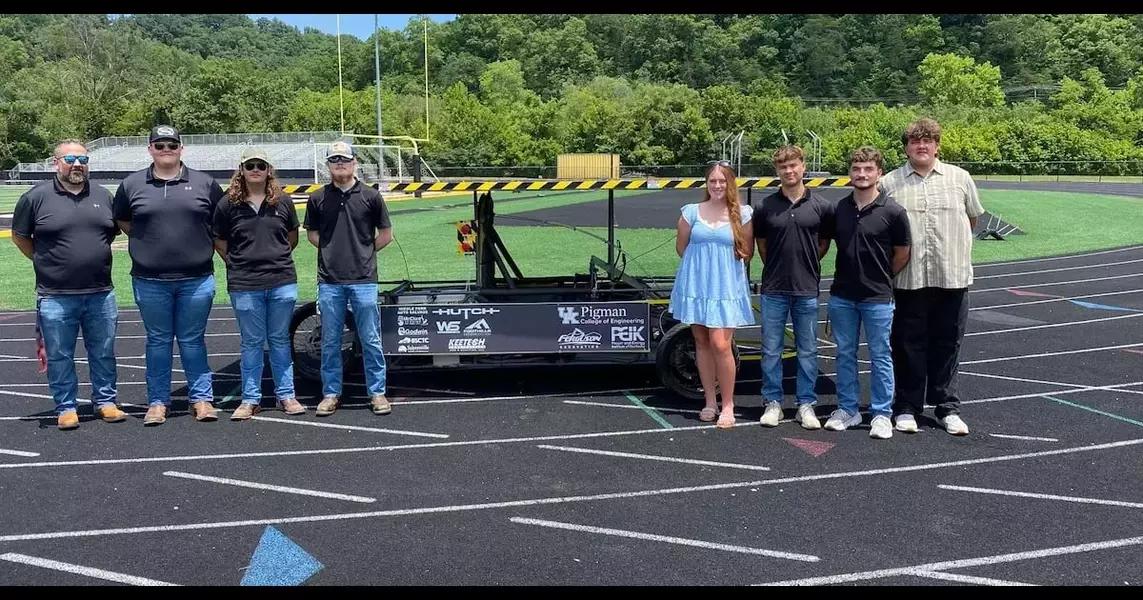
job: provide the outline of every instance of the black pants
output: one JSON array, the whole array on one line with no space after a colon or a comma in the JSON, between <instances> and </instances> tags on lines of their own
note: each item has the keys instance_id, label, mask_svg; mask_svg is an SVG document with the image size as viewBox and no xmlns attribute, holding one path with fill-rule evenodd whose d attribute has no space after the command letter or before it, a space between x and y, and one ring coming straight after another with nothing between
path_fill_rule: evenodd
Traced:
<instances>
[{"instance_id":1,"label":"black pants","mask_svg":"<svg viewBox=\"0 0 1143 600\"><path fill-rule=\"evenodd\" d=\"M894 414L910 413L914 415L922 414L926 403L935 407L936 418L959 413L959 399L956 393L956 387L961 341L965 332L969 303L967 289L922 288L918 290L894 290L894 296L896 305L891 334L891 343L894 366L895 388Z\"/></svg>"}]
</instances>

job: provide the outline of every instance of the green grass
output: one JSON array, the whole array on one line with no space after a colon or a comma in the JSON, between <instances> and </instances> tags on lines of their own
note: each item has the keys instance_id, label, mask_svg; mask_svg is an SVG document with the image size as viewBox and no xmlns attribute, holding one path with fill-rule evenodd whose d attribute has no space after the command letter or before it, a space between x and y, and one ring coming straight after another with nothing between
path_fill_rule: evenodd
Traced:
<instances>
[{"instance_id":1,"label":"green grass","mask_svg":"<svg viewBox=\"0 0 1143 600\"><path fill-rule=\"evenodd\" d=\"M1014 260L1104 249L1139 243L1139 231L1143 231L1143 199L1072 193L980 190L984 208L1027 231L1028 235L1008 237L1006 241L976 241L972 255L976 263ZM474 258L457 256L455 221L472 219L471 195L393 202L391 209L464 203L461 207L393 215L395 242L379 254L381 280L470 280L474 271ZM515 225L506 217L498 222L498 230L525 276L561 275L586 271L591 255L606 257L606 244L579 231L559 227ZM679 260L674 250L673 229L618 229L615 236L629 256L627 271L634 275L673 275ZM34 307L34 277L31 265L7 239L0 242L0 310L28 309ZM497 204L497 214L508 215L555 205L577 204L606 198L605 191L498 195L501 200L512 197L520 200ZM294 255L299 277L299 294L302 301L316 297L316 250L303 239ZM113 275L121 305L133 306L129 275L130 261L126 251L116 251ZM229 303L225 288L225 268L216 257L217 303ZM833 273L833 249L823 262L823 274ZM761 273L761 263L756 257L750 267L753 279ZM606 228L580 228L605 239ZM645 191L616 192L617 201Z\"/></svg>"},{"instance_id":2,"label":"green grass","mask_svg":"<svg viewBox=\"0 0 1143 600\"><path fill-rule=\"evenodd\" d=\"M1143 183L1143 175L1069 175L1065 174L1059 175L986 175L974 174L973 178L978 181L1013 182L1057 182L1116 183Z\"/></svg>"}]
</instances>

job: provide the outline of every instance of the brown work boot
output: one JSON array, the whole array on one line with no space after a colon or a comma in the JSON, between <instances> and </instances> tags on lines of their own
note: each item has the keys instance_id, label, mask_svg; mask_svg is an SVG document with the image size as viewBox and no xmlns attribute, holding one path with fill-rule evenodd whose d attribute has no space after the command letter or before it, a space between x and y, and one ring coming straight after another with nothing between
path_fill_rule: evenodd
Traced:
<instances>
[{"instance_id":1,"label":"brown work boot","mask_svg":"<svg viewBox=\"0 0 1143 600\"><path fill-rule=\"evenodd\" d=\"M79 419L76 411L68 411L59 415L57 419L57 427L61 430L69 430L79 428Z\"/></svg>"},{"instance_id":2,"label":"brown work boot","mask_svg":"<svg viewBox=\"0 0 1143 600\"><path fill-rule=\"evenodd\" d=\"M374 414L379 415L383 415L391 413L392 410L391 405L384 394L379 394L371 397L371 408Z\"/></svg>"},{"instance_id":3,"label":"brown work boot","mask_svg":"<svg viewBox=\"0 0 1143 600\"><path fill-rule=\"evenodd\" d=\"M279 408L284 411L288 415L298 415L305 414L306 408L294 398L290 398L283 401L279 401L278 404Z\"/></svg>"},{"instance_id":4,"label":"brown work boot","mask_svg":"<svg viewBox=\"0 0 1143 600\"><path fill-rule=\"evenodd\" d=\"M196 420L199 421L213 421L217 420L217 414L211 402L202 401L192 403L192 411Z\"/></svg>"},{"instance_id":5,"label":"brown work boot","mask_svg":"<svg viewBox=\"0 0 1143 600\"><path fill-rule=\"evenodd\" d=\"M96 409L96 416L109 423L120 422L126 419L127 414L113 404L107 404Z\"/></svg>"},{"instance_id":6,"label":"brown work boot","mask_svg":"<svg viewBox=\"0 0 1143 600\"><path fill-rule=\"evenodd\" d=\"M241 403L239 407L232 413L231 420L234 421L251 419L250 418L261 410L260 405L252 403Z\"/></svg>"},{"instance_id":7,"label":"brown work boot","mask_svg":"<svg viewBox=\"0 0 1143 600\"><path fill-rule=\"evenodd\" d=\"M155 403L150 405L145 415L143 423L146 426L152 426L164 424L168 410L166 405L159 403Z\"/></svg>"},{"instance_id":8,"label":"brown work boot","mask_svg":"<svg viewBox=\"0 0 1143 600\"><path fill-rule=\"evenodd\" d=\"M337 410L340 400L338 396L325 396L321 402L317 405L316 412L317 416L327 416L332 414Z\"/></svg>"}]
</instances>

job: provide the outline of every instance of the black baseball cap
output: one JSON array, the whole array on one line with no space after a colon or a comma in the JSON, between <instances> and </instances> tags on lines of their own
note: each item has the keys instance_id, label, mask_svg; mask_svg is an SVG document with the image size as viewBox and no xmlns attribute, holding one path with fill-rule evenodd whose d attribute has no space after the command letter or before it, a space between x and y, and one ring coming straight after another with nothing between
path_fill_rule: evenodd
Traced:
<instances>
[{"instance_id":1,"label":"black baseball cap","mask_svg":"<svg viewBox=\"0 0 1143 600\"><path fill-rule=\"evenodd\" d=\"M172 140L181 143L181 135L178 129L169 125L158 125L151 129L148 143L152 143L161 140Z\"/></svg>"}]
</instances>

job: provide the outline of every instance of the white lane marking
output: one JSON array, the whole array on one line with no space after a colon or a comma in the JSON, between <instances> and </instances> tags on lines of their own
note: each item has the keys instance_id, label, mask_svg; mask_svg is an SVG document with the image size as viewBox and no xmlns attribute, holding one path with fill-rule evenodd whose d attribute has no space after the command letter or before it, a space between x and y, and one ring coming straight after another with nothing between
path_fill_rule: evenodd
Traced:
<instances>
[{"instance_id":1,"label":"white lane marking","mask_svg":"<svg viewBox=\"0 0 1143 600\"><path fill-rule=\"evenodd\" d=\"M252 482L228 478L222 478L175 471L165 471L163 475L173 477L256 489L325 498L343 500L360 503L370 503L377 502L375 498L290 487Z\"/></svg>"},{"instance_id":2,"label":"white lane marking","mask_svg":"<svg viewBox=\"0 0 1143 600\"><path fill-rule=\"evenodd\" d=\"M631 458L645 460L721 467L761 471L769 471L770 468L762 466L714 461L661 456L633 453L610 451L563 446L545 445L537 445L538 448L551 450L607 456L625 458Z\"/></svg>"},{"instance_id":3,"label":"white lane marking","mask_svg":"<svg viewBox=\"0 0 1143 600\"><path fill-rule=\"evenodd\" d=\"M176 584L99 569L16 553L0 554L0 560L28 565L121 583L140 586L176 586Z\"/></svg>"},{"instance_id":4,"label":"white lane marking","mask_svg":"<svg viewBox=\"0 0 1143 600\"><path fill-rule=\"evenodd\" d=\"M930 563L907 567L876 570L766 583L761 585L830 585L858 581L917 574L918 571L944 571L952 569L991 565L1041 558L1088 552L1143 544L1143 536L1059 547L966 559Z\"/></svg>"},{"instance_id":5,"label":"white lane marking","mask_svg":"<svg viewBox=\"0 0 1143 600\"><path fill-rule=\"evenodd\" d=\"M256 415L251 418L252 420L273 422L304 426L337 429L351 431L364 431L424 437L443 439L451 437L445 434L430 433L382 428L378 428L317 422L283 418L267 417Z\"/></svg>"},{"instance_id":6,"label":"white lane marking","mask_svg":"<svg viewBox=\"0 0 1143 600\"><path fill-rule=\"evenodd\" d=\"M1058 495L1015 491L965 486L947 485L942 484L937 486L940 489L1006 496L1063 501L1070 502L1133 508L1143 508L1143 503L1101 499Z\"/></svg>"},{"instance_id":7,"label":"white lane marking","mask_svg":"<svg viewBox=\"0 0 1143 600\"><path fill-rule=\"evenodd\" d=\"M970 311L989 310L1004 308L1018 307L1075 300L1110 296L1126 294L1143 293L1143 288L1128 290L1087 294L1076 296L1052 298L1030 301L1009 303L989 306L973 307L969 309Z\"/></svg>"},{"instance_id":8,"label":"white lane marking","mask_svg":"<svg viewBox=\"0 0 1143 600\"><path fill-rule=\"evenodd\" d=\"M35 452L22 451L18 450L4 449L0 448L0 454L10 455L14 456L25 457L33 457L40 456L40 454Z\"/></svg>"},{"instance_id":9,"label":"white lane marking","mask_svg":"<svg viewBox=\"0 0 1143 600\"><path fill-rule=\"evenodd\" d=\"M517 517L511 517L511 522L519 524L538 526L580 532L668 543L708 549L772 557L807 562L817 562L821 560L818 556L741 546L683 538L616 529L567 523L547 520Z\"/></svg>"},{"instance_id":10,"label":"white lane marking","mask_svg":"<svg viewBox=\"0 0 1143 600\"><path fill-rule=\"evenodd\" d=\"M1143 272L1120 275L1053 282L1020 285L1016 286L1006 286L991 288L973 289L969 289L968 293L979 293L999 291L1007 291L1015 289L1026 289L1085 283L1143 276ZM828 306L828 300L819 302L819 306Z\"/></svg>"},{"instance_id":11,"label":"white lane marking","mask_svg":"<svg viewBox=\"0 0 1143 600\"><path fill-rule=\"evenodd\" d=\"M1015 360L1072 354L1078 354L1143 346L1143 343L1121 344L1120 345L1086 348L1074 350L1059 351L1004 357L963 361L958 364L962 365L981 364L999 362L1003 362Z\"/></svg>"},{"instance_id":12,"label":"white lane marking","mask_svg":"<svg viewBox=\"0 0 1143 600\"><path fill-rule=\"evenodd\" d=\"M1012 261L988 263L984 263L979 265L974 265L975 268L984 268L988 267L1014 265L1031 263L1073 259L1115 253L1124 252L1143 249L1143 246L1132 246L1130 247L1097 251L1061 256L1018 260ZM1101 266L1097 264L1091 266Z\"/></svg>"},{"instance_id":13,"label":"white lane marking","mask_svg":"<svg viewBox=\"0 0 1143 600\"><path fill-rule=\"evenodd\" d=\"M1007 277L1013 277L1051 273L1080 270L1099 268L1138 263L1143 262L1143 259L1126 260L1113 262L1109 262L1096 265L1087 265L1067 267L1063 267L1034 271L1027 271L997 274L979 276L975 276L973 280Z\"/></svg>"},{"instance_id":14,"label":"white lane marking","mask_svg":"<svg viewBox=\"0 0 1143 600\"><path fill-rule=\"evenodd\" d=\"M1075 447L1057 450L999 456L940 463L932 463L863 471L838 472L815 475L692 486L574 496L540 498L464 505L427 507L367 512L331 514L238 521L230 521L88 530L73 530L0 536L0 543L7 542L143 533L181 531L334 521L394 516L433 514L502 508L561 504L579 502L652 497L664 495L746 488L787 483L856 477L972 465L1118 448L1143 444L1143 438L1109 443ZM929 570L942 570L955 567L957 563L935 563L912 568L923 568ZM644 431L649 432L677 434L682 428L669 430L656 428ZM382 447L357 450L397 449L401 447ZM202 460L210 457L190 456L186 460ZM440 446L449 444L433 444L417 446ZM482 440L471 443L488 443ZM1143 541L1142 537L1130 539Z\"/></svg>"},{"instance_id":15,"label":"white lane marking","mask_svg":"<svg viewBox=\"0 0 1143 600\"><path fill-rule=\"evenodd\" d=\"M1022 435L1002 434L990 433L989 436L994 437L1008 439L1024 440L1029 441L1035 441L1058 442L1060 439L1047 437L1027 436Z\"/></svg>"},{"instance_id":16,"label":"white lane marking","mask_svg":"<svg viewBox=\"0 0 1143 600\"><path fill-rule=\"evenodd\" d=\"M929 571L919 570L911 573L916 576L968 584L973 585L1002 586L1036 586L1039 584L1034 584L974 576L950 573L939 571Z\"/></svg>"}]
</instances>

